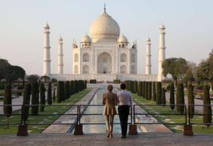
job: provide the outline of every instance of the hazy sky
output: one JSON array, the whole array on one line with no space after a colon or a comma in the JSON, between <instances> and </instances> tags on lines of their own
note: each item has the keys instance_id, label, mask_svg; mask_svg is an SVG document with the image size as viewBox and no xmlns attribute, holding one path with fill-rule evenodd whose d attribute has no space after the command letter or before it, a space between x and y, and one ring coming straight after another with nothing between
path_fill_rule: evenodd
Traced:
<instances>
[{"instance_id":1,"label":"hazy sky","mask_svg":"<svg viewBox=\"0 0 213 146\"><path fill-rule=\"evenodd\" d=\"M166 58L175 57L181 57L187 60L198 64L203 59L207 58L213 47L213 0L0 0L0 58L6 59L13 65L17 65L23 67L28 75L33 74L41 75L43 66L43 28L47 21L50 27L51 63L51 73L57 73L57 58L58 40L61 35L64 41L64 73L67 74L71 73L71 46L73 38L79 44L82 37L87 33L89 34L89 28L94 20L103 13L104 3L106 3L107 13L118 22L121 31L128 39L131 44L136 39L138 43L138 73L145 73L145 56L146 40L149 35L151 40L152 66L152 73L156 75L158 66L159 26L163 23L166 28Z\"/></svg>"}]
</instances>

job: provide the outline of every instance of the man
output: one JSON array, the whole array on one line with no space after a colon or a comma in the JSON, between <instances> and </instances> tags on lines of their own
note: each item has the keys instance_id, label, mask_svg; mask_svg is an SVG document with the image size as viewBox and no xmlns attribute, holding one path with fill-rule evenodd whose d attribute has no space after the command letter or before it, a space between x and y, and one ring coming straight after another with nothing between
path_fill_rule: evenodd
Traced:
<instances>
[{"instance_id":1,"label":"man","mask_svg":"<svg viewBox=\"0 0 213 146\"><path fill-rule=\"evenodd\" d=\"M128 121L129 109L132 104L132 98L131 94L127 91L124 89L126 89L126 85L123 83L122 82L120 86L121 90L121 91L117 93L117 94L119 101L119 105L118 109L119 117L121 125L121 129L122 137L120 138L126 138L127 129Z\"/></svg>"}]
</instances>

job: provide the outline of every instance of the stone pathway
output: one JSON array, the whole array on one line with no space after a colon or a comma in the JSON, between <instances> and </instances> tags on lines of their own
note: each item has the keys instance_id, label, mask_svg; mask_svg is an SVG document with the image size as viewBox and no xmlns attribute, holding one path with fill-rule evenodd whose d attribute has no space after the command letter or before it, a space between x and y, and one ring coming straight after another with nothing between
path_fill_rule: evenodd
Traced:
<instances>
[{"instance_id":1,"label":"stone pathway","mask_svg":"<svg viewBox=\"0 0 213 146\"><path fill-rule=\"evenodd\" d=\"M114 138L106 138L106 134L88 134L79 136L75 136L71 134L30 134L29 136L23 137L18 136L14 135L1 135L0 138L0 145L3 146L203 146L212 146L212 140L213 134L197 134L194 136L183 136L182 134L172 133L141 133L137 135L128 135L126 139L124 139L120 138L120 134L114 134Z\"/></svg>"},{"instance_id":2,"label":"stone pathway","mask_svg":"<svg viewBox=\"0 0 213 146\"><path fill-rule=\"evenodd\" d=\"M45 129L42 133L65 133L70 129L71 125L71 123L75 123L77 116L75 115L62 115L64 116L60 116L54 123L55 124L65 123L68 125L51 125ZM77 103L75 104L78 105L87 105L88 103L92 98L95 94L97 92L98 88L95 88L91 91L83 98ZM77 113L77 106L74 106L69 110L64 114L73 114Z\"/></svg>"}]
</instances>

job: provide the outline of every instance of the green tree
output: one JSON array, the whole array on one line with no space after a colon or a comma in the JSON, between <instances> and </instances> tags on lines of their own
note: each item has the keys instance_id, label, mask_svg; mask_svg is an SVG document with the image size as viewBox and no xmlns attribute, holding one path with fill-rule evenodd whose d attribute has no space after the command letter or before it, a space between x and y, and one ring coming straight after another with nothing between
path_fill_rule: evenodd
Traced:
<instances>
[{"instance_id":1,"label":"green tree","mask_svg":"<svg viewBox=\"0 0 213 146\"><path fill-rule=\"evenodd\" d=\"M26 83L24 87L24 91L23 102L24 108L22 110L22 120L27 121L28 120L29 112L30 97L31 93L31 84L27 83Z\"/></svg>"},{"instance_id":2,"label":"green tree","mask_svg":"<svg viewBox=\"0 0 213 146\"><path fill-rule=\"evenodd\" d=\"M57 98L56 99L57 103L61 103L62 102L64 97L63 96L64 90L62 86L64 85L64 82L62 81L58 81L57 90Z\"/></svg>"},{"instance_id":3,"label":"green tree","mask_svg":"<svg viewBox=\"0 0 213 146\"><path fill-rule=\"evenodd\" d=\"M175 107L175 103L174 92L174 83L171 83L170 86L170 107L173 111Z\"/></svg>"},{"instance_id":4,"label":"green tree","mask_svg":"<svg viewBox=\"0 0 213 146\"><path fill-rule=\"evenodd\" d=\"M194 113L194 95L193 90L194 92L194 87L190 84L188 87L188 108L189 118L193 119Z\"/></svg>"},{"instance_id":5,"label":"green tree","mask_svg":"<svg viewBox=\"0 0 213 146\"><path fill-rule=\"evenodd\" d=\"M205 85L204 90L203 106L203 122L207 127L208 129L211 124L212 122L212 114L211 103L209 91L210 89L209 85Z\"/></svg>"},{"instance_id":6,"label":"green tree","mask_svg":"<svg viewBox=\"0 0 213 146\"><path fill-rule=\"evenodd\" d=\"M155 82L153 82L153 101L156 101L156 89Z\"/></svg>"},{"instance_id":7,"label":"green tree","mask_svg":"<svg viewBox=\"0 0 213 146\"><path fill-rule=\"evenodd\" d=\"M5 87L5 91L4 95L3 104L4 106L3 107L4 115L8 117L10 117L12 113L12 100L11 89L11 85L10 84L6 84Z\"/></svg>"},{"instance_id":8,"label":"green tree","mask_svg":"<svg viewBox=\"0 0 213 146\"><path fill-rule=\"evenodd\" d=\"M39 78L39 76L37 75L31 75L27 76L27 80L30 82L28 83L32 83L30 84L38 82Z\"/></svg>"},{"instance_id":9,"label":"green tree","mask_svg":"<svg viewBox=\"0 0 213 146\"><path fill-rule=\"evenodd\" d=\"M39 101L38 92L39 88L38 87L38 83L36 82L32 84L32 98L31 102L32 106L31 110L31 114L34 116L38 115L39 107Z\"/></svg>"},{"instance_id":10,"label":"green tree","mask_svg":"<svg viewBox=\"0 0 213 146\"><path fill-rule=\"evenodd\" d=\"M157 105L160 105L161 103L162 89L162 83L161 82L157 82L157 92L156 101Z\"/></svg>"},{"instance_id":11,"label":"green tree","mask_svg":"<svg viewBox=\"0 0 213 146\"><path fill-rule=\"evenodd\" d=\"M0 81L2 79L6 79L6 75L9 74L9 69L11 65L10 65L8 61L4 59L0 59Z\"/></svg>"},{"instance_id":12,"label":"green tree","mask_svg":"<svg viewBox=\"0 0 213 146\"><path fill-rule=\"evenodd\" d=\"M48 97L47 96L48 105L52 105L52 85L50 81L48 84L48 91L47 95Z\"/></svg>"},{"instance_id":13,"label":"green tree","mask_svg":"<svg viewBox=\"0 0 213 146\"><path fill-rule=\"evenodd\" d=\"M167 58L169 59L165 59L162 65L163 70L163 74L166 78L167 74L171 74L172 77L175 81L177 86L177 80L182 80L184 77L188 68L186 60L182 58Z\"/></svg>"},{"instance_id":14,"label":"green tree","mask_svg":"<svg viewBox=\"0 0 213 146\"><path fill-rule=\"evenodd\" d=\"M161 103L164 107L166 104L166 95L165 97L166 89L164 88L162 88L162 101L161 102L163 103Z\"/></svg>"},{"instance_id":15,"label":"green tree","mask_svg":"<svg viewBox=\"0 0 213 146\"><path fill-rule=\"evenodd\" d=\"M55 105L56 98L56 94L55 90L57 89L53 88L53 102Z\"/></svg>"},{"instance_id":16,"label":"green tree","mask_svg":"<svg viewBox=\"0 0 213 146\"><path fill-rule=\"evenodd\" d=\"M45 90L44 83L41 83L40 90L40 102L41 106L40 107L40 111L43 112L45 107Z\"/></svg>"},{"instance_id":17,"label":"green tree","mask_svg":"<svg viewBox=\"0 0 213 146\"><path fill-rule=\"evenodd\" d=\"M185 105L184 96L184 88L183 83L178 83L177 90L176 98L176 102L177 106L176 104L176 109L180 114L184 114L184 103Z\"/></svg>"},{"instance_id":18,"label":"green tree","mask_svg":"<svg viewBox=\"0 0 213 146\"><path fill-rule=\"evenodd\" d=\"M23 80L24 80L25 75L25 71L22 67L18 66L12 66L12 64L9 68L9 72L6 76L6 80L10 82L11 82L20 78Z\"/></svg>"}]
</instances>

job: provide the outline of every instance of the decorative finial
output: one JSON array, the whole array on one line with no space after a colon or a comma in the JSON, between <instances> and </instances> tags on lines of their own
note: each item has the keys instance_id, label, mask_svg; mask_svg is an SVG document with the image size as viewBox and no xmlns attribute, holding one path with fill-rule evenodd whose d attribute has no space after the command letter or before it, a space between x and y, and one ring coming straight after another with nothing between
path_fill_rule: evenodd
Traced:
<instances>
[{"instance_id":1,"label":"decorative finial","mask_svg":"<svg viewBox=\"0 0 213 146\"><path fill-rule=\"evenodd\" d=\"M106 4L104 2L104 12L106 12Z\"/></svg>"}]
</instances>

